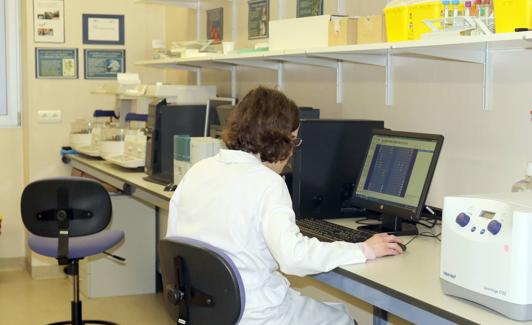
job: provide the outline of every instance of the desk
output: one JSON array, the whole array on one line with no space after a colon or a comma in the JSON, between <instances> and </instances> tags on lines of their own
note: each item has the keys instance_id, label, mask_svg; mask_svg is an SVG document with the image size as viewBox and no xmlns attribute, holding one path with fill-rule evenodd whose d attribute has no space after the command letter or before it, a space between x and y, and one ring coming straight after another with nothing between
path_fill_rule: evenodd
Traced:
<instances>
[{"instance_id":1,"label":"desk","mask_svg":"<svg viewBox=\"0 0 532 325\"><path fill-rule=\"evenodd\" d=\"M400 256L382 258L363 264L344 266L327 273L315 275L314 278L379 308L417 324L495 324L500 325L511 324L532 325L532 322L516 322L473 303L460 299L444 295L439 282L440 242L433 238L418 237L409 244L406 253ZM119 188L127 184L135 188L131 195L136 198L164 209L168 209L168 203L173 193L163 191L163 186L142 180L146 175L142 172L132 172L104 161L75 155L65 157L70 165ZM376 318L375 323L385 323L383 319Z\"/></svg>"}]
</instances>

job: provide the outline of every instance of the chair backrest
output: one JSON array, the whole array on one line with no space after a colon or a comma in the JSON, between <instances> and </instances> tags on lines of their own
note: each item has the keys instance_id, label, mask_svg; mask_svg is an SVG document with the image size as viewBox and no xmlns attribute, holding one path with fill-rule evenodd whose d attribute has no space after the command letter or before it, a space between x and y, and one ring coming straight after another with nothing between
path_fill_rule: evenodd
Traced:
<instances>
[{"instance_id":1,"label":"chair backrest","mask_svg":"<svg viewBox=\"0 0 532 325\"><path fill-rule=\"evenodd\" d=\"M221 250L204 242L184 237L169 237L159 242L160 265L163 281L163 287L166 307L171 316L179 324L199 325L206 324L233 325L239 322L245 307L245 296L243 283L238 270L230 258Z\"/></svg>"},{"instance_id":2,"label":"chair backrest","mask_svg":"<svg viewBox=\"0 0 532 325\"><path fill-rule=\"evenodd\" d=\"M110 221L112 213L111 201L109 195L103 186L95 181L79 177L65 177L63 178L53 178L34 181L26 186L21 196L21 212L24 225L34 235L46 237L58 237L60 224L67 222L70 237L84 236L99 232L106 228Z\"/></svg>"}]
</instances>

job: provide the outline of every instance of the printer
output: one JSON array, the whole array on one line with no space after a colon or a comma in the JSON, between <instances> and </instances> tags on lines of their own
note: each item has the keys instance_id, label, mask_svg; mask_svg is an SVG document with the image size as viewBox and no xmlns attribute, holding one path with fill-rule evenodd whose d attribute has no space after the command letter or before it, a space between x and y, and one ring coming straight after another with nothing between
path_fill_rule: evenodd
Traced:
<instances>
[{"instance_id":1,"label":"printer","mask_svg":"<svg viewBox=\"0 0 532 325\"><path fill-rule=\"evenodd\" d=\"M445 294L460 297L483 305L513 319L521 321L532 320L532 192L510 193L473 196L457 196L445 197L444 202L442 229L441 263L440 276L442 288Z\"/></svg>"}]
</instances>

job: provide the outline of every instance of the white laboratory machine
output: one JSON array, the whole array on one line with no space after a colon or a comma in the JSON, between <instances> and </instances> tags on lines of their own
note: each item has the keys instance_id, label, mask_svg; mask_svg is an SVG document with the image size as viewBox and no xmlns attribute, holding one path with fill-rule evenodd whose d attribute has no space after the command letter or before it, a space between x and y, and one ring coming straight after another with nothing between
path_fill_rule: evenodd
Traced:
<instances>
[{"instance_id":1,"label":"white laboratory machine","mask_svg":"<svg viewBox=\"0 0 532 325\"><path fill-rule=\"evenodd\" d=\"M174 184L179 184L179 183L187 171L195 164L201 160L207 158L214 156L220 151L221 145L221 140L209 137L192 137L175 135L174 138Z\"/></svg>"},{"instance_id":2,"label":"white laboratory machine","mask_svg":"<svg viewBox=\"0 0 532 325\"><path fill-rule=\"evenodd\" d=\"M513 319L523 321L532 320L532 191L474 196L459 196L445 197L444 203L442 227L441 266L440 274L442 289L446 294L463 298L483 305Z\"/></svg>"}]
</instances>

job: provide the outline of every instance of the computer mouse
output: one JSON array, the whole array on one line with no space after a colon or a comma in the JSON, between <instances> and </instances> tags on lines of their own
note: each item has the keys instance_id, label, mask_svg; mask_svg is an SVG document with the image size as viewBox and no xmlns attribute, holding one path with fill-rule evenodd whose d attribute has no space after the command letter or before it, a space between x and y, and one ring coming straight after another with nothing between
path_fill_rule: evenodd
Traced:
<instances>
[{"instance_id":1,"label":"computer mouse","mask_svg":"<svg viewBox=\"0 0 532 325\"><path fill-rule=\"evenodd\" d=\"M405 252L407 250L407 246L405 244L397 242L398 246L399 245L403 252Z\"/></svg>"},{"instance_id":2,"label":"computer mouse","mask_svg":"<svg viewBox=\"0 0 532 325\"><path fill-rule=\"evenodd\" d=\"M168 183L170 184L166 184L164 188L164 191L175 191L175 190L177 187L178 186L172 183Z\"/></svg>"}]
</instances>

